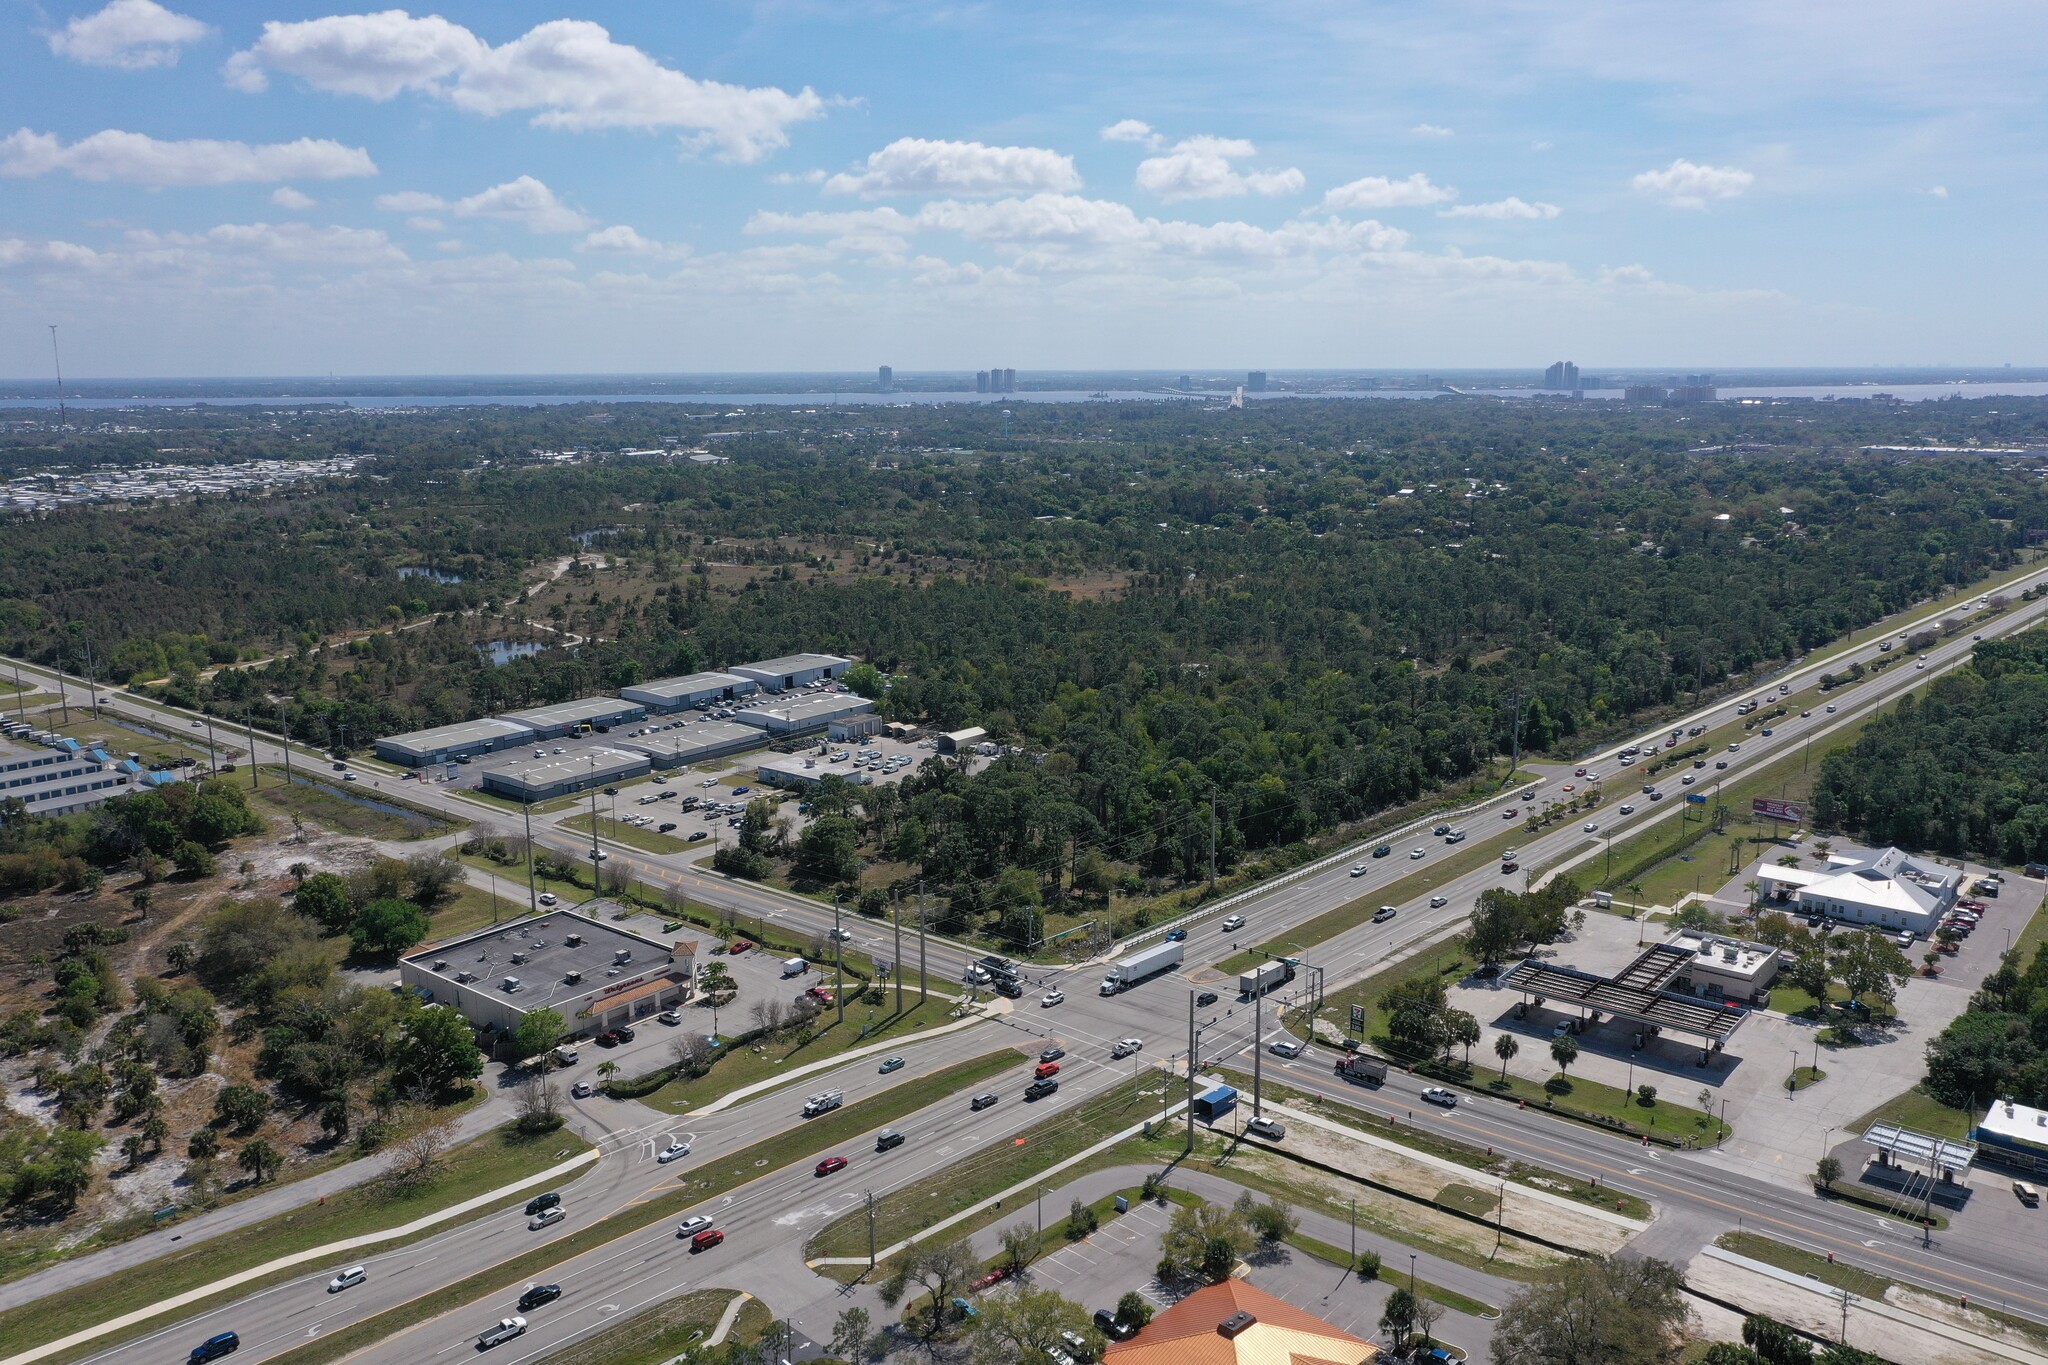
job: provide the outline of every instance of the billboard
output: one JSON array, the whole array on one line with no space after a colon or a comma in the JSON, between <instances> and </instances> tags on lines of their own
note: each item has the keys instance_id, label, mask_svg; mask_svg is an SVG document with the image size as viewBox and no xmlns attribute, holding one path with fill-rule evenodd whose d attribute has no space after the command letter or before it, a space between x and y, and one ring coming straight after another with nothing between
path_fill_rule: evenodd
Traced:
<instances>
[{"instance_id":1,"label":"billboard","mask_svg":"<svg viewBox=\"0 0 2048 1365\"><path fill-rule=\"evenodd\" d=\"M1694 792L1686 793L1685 799L1688 804L1699 805L1706 805L1708 798L1704 793Z\"/></svg>"},{"instance_id":2,"label":"billboard","mask_svg":"<svg viewBox=\"0 0 2048 1365\"><path fill-rule=\"evenodd\" d=\"M1755 798L1752 802L1752 815L1775 820L1798 823L1803 821L1803 804L1763 798Z\"/></svg>"}]
</instances>

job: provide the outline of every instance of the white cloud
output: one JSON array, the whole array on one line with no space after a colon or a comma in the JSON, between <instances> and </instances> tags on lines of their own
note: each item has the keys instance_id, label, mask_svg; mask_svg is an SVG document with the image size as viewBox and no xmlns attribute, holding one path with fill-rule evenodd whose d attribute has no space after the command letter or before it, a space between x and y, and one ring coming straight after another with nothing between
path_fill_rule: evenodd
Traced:
<instances>
[{"instance_id":1,"label":"white cloud","mask_svg":"<svg viewBox=\"0 0 2048 1365\"><path fill-rule=\"evenodd\" d=\"M768 177L769 183L780 186L811 185L823 184L827 177L826 171L816 168L801 172L779 172Z\"/></svg>"},{"instance_id":2,"label":"white cloud","mask_svg":"<svg viewBox=\"0 0 2048 1365\"><path fill-rule=\"evenodd\" d=\"M379 196L375 205L384 211L414 214L445 212L461 218L485 218L514 222L537 234L578 232L593 227L594 219L562 203L550 188L533 176L523 175L514 179L453 202L425 192L407 191ZM442 223L433 219L414 219L413 225L427 231L442 231Z\"/></svg>"},{"instance_id":3,"label":"white cloud","mask_svg":"<svg viewBox=\"0 0 2048 1365\"><path fill-rule=\"evenodd\" d=\"M976 142L900 138L869 156L862 171L834 175L824 183L827 194L856 194L868 198L904 194L940 194L984 197L1070 191L1082 183L1071 157L1038 147L992 147Z\"/></svg>"},{"instance_id":4,"label":"white cloud","mask_svg":"<svg viewBox=\"0 0 2048 1365\"><path fill-rule=\"evenodd\" d=\"M438 16L414 17L399 9L372 14L338 15L300 22L267 22L256 45L229 58L223 75L243 90L261 91L273 71L292 75L323 91L386 101L408 90L426 94L486 116L531 110L534 125L579 130L616 127L684 130L686 146L714 148L729 161L752 162L787 144L789 125L822 116L826 102L808 87L794 94L775 87L746 87L693 78L662 65L639 48L615 42L601 25L567 18L544 23L495 48L468 29Z\"/></svg>"},{"instance_id":5,"label":"white cloud","mask_svg":"<svg viewBox=\"0 0 2048 1365\"><path fill-rule=\"evenodd\" d=\"M1378 176L1368 176L1331 189L1324 196L1323 205L1325 209L1345 211L1429 206L1454 200L1459 193L1454 187L1435 185L1424 172L1416 172L1401 180Z\"/></svg>"},{"instance_id":6,"label":"white cloud","mask_svg":"<svg viewBox=\"0 0 2048 1365\"><path fill-rule=\"evenodd\" d=\"M1412 135L1425 137L1442 138L1449 138L1455 136L1454 129L1425 122L1414 126L1410 131Z\"/></svg>"},{"instance_id":7,"label":"white cloud","mask_svg":"<svg viewBox=\"0 0 2048 1365\"><path fill-rule=\"evenodd\" d=\"M407 218L406 225L410 229L425 233L438 233L446 231L446 223L441 219L428 215L418 215Z\"/></svg>"},{"instance_id":8,"label":"white cloud","mask_svg":"<svg viewBox=\"0 0 2048 1365\"><path fill-rule=\"evenodd\" d=\"M84 64L129 69L142 69L176 64L181 46L202 40L212 32L207 24L169 10L152 0L112 0L102 10L73 19L62 29L46 36L52 52Z\"/></svg>"},{"instance_id":9,"label":"white cloud","mask_svg":"<svg viewBox=\"0 0 2048 1365\"><path fill-rule=\"evenodd\" d=\"M1557 205L1539 201L1532 203L1511 196L1502 200L1477 204L1457 205L1442 211L1440 216L1459 218L1475 218L1495 220L1544 220L1557 218L1561 211Z\"/></svg>"},{"instance_id":10,"label":"white cloud","mask_svg":"<svg viewBox=\"0 0 2048 1365\"><path fill-rule=\"evenodd\" d=\"M167 141L119 130L105 130L65 146L57 136L23 128L0 141L0 176L35 177L62 170L79 179L163 186L209 185L294 178L327 179L375 175L378 170L366 151L326 140L303 138L290 143L254 145L235 141L195 140Z\"/></svg>"},{"instance_id":11,"label":"white cloud","mask_svg":"<svg viewBox=\"0 0 2048 1365\"><path fill-rule=\"evenodd\" d=\"M1135 118L1126 118L1101 129L1099 135L1105 141L1131 142L1141 144L1151 149L1156 149L1164 145L1164 138L1148 124Z\"/></svg>"},{"instance_id":12,"label":"white cloud","mask_svg":"<svg viewBox=\"0 0 2048 1365\"><path fill-rule=\"evenodd\" d=\"M1931 196L1946 200L1949 196L1949 190L1941 184L1928 188L1927 193Z\"/></svg>"},{"instance_id":13,"label":"white cloud","mask_svg":"<svg viewBox=\"0 0 2048 1365\"><path fill-rule=\"evenodd\" d=\"M1252 193L1269 196L1298 193L1306 182L1300 170L1293 168L1267 172L1238 172L1231 161L1256 155L1255 145L1244 139L1198 136L1178 141L1168 153L1141 161L1135 178L1139 187L1168 201L1236 196Z\"/></svg>"},{"instance_id":14,"label":"white cloud","mask_svg":"<svg viewBox=\"0 0 2048 1365\"><path fill-rule=\"evenodd\" d=\"M391 264L406 261L406 255L380 230L335 226L317 227L302 223L274 224L259 222L250 224L222 224L203 233L161 232L139 229L126 234L130 245L142 251L174 255L193 252L220 253L232 258L255 257L271 261L310 264L321 263L348 266Z\"/></svg>"},{"instance_id":15,"label":"white cloud","mask_svg":"<svg viewBox=\"0 0 2048 1365\"><path fill-rule=\"evenodd\" d=\"M1737 168L1696 164L1682 157L1674 160L1668 168L1643 172L1635 176L1632 183L1636 190L1662 198L1669 206L1694 209L1703 208L1709 199L1728 199L1738 197L1749 189L1755 178L1751 172Z\"/></svg>"},{"instance_id":16,"label":"white cloud","mask_svg":"<svg viewBox=\"0 0 2048 1365\"><path fill-rule=\"evenodd\" d=\"M289 186L281 186L269 195L269 201L275 206L283 208L289 211L302 212L313 207L316 202L313 198Z\"/></svg>"},{"instance_id":17,"label":"white cloud","mask_svg":"<svg viewBox=\"0 0 2048 1365\"><path fill-rule=\"evenodd\" d=\"M620 224L592 231L583 240L582 247L585 251L666 259L678 259L692 254L688 244L673 244L647 238L629 225Z\"/></svg>"}]
</instances>

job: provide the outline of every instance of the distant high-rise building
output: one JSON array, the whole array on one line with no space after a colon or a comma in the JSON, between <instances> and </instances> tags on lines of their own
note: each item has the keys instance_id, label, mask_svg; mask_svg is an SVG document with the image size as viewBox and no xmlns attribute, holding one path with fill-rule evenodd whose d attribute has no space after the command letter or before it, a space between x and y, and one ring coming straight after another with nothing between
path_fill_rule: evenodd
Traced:
<instances>
[{"instance_id":1,"label":"distant high-rise building","mask_svg":"<svg viewBox=\"0 0 2048 1365\"><path fill-rule=\"evenodd\" d=\"M1002 379L1000 391L1006 393L1016 393L1016 372L1014 368L1006 368L1001 371Z\"/></svg>"},{"instance_id":2,"label":"distant high-rise building","mask_svg":"<svg viewBox=\"0 0 2048 1365\"><path fill-rule=\"evenodd\" d=\"M1247 375L1246 388L1248 392L1257 393L1266 391L1267 383L1267 373L1263 371L1249 371Z\"/></svg>"},{"instance_id":3,"label":"distant high-rise building","mask_svg":"<svg viewBox=\"0 0 2048 1365\"><path fill-rule=\"evenodd\" d=\"M1182 374L1179 378L1178 386L1180 390L1187 391L1192 388L1190 375Z\"/></svg>"},{"instance_id":4,"label":"distant high-rise building","mask_svg":"<svg viewBox=\"0 0 2048 1365\"><path fill-rule=\"evenodd\" d=\"M878 389L882 392L889 392L893 390L893 368L888 365L881 365L878 369Z\"/></svg>"},{"instance_id":5,"label":"distant high-rise building","mask_svg":"<svg viewBox=\"0 0 2048 1365\"><path fill-rule=\"evenodd\" d=\"M991 372L987 370L977 371L976 382L976 392L983 394L991 392Z\"/></svg>"},{"instance_id":6,"label":"distant high-rise building","mask_svg":"<svg viewBox=\"0 0 2048 1365\"><path fill-rule=\"evenodd\" d=\"M1668 395L1664 386L1653 384L1631 384L1624 387L1624 400L1633 403L1662 403Z\"/></svg>"},{"instance_id":7,"label":"distant high-rise building","mask_svg":"<svg viewBox=\"0 0 2048 1365\"><path fill-rule=\"evenodd\" d=\"M1578 366L1573 362L1567 361L1558 361L1546 368L1543 387L1549 390L1574 391L1580 387Z\"/></svg>"}]
</instances>

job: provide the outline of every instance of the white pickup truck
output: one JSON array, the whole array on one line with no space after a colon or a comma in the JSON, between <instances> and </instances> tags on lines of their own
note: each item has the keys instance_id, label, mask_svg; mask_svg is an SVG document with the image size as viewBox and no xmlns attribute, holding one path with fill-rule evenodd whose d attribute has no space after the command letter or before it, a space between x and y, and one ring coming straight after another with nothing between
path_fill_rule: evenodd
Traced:
<instances>
[{"instance_id":1,"label":"white pickup truck","mask_svg":"<svg viewBox=\"0 0 2048 1365\"><path fill-rule=\"evenodd\" d=\"M522 1316L515 1316L502 1319L492 1327L480 1334L477 1344L479 1348L490 1348L523 1334L527 1329L527 1320Z\"/></svg>"}]
</instances>

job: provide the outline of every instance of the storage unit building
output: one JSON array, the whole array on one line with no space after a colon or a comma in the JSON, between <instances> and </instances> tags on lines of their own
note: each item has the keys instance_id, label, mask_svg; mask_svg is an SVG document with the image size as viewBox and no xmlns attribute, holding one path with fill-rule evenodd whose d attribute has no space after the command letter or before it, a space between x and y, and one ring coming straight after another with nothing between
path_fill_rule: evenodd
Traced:
<instances>
[{"instance_id":1,"label":"storage unit building","mask_svg":"<svg viewBox=\"0 0 2048 1365\"><path fill-rule=\"evenodd\" d=\"M495 1036L513 1031L529 1011L546 1008L561 1014L572 1037L593 1035L685 1002L692 988L696 942L665 942L626 931L598 917L569 911L557 911L417 950L400 960L401 984L430 1003L453 1006L486 1035L487 1049Z\"/></svg>"},{"instance_id":2,"label":"storage unit building","mask_svg":"<svg viewBox=\"0 0 2048 1365\"><path fill-rule=\"evenodd\" d=\"M973 752L977 745L988 741L988 733L984 727L972 727L942 734L936 740L937 751L943 753Z\"/></svg>"},{"instance_id":3,"label":"storage unit building","mask_svg":"<svg viewBox=\"0 0 2048 1365\"><path fill-rule=\"evenodd\" d=\"M528 803L546 800L643 775L653 767L648 755L604 746L592 746L567 754L538 758L513 759L484 768L481 786L485 790Z\"/></svg>"},{"instance_id":4,"label":"storage unit building","mask_svg":"<svg viewBox=\"0 0 2048 1365\"><path fill-rule=\"evenodd\" d=\"M592 697L505 714L501 719L527 726L537 738L550 738L574 732L579 726L606 727L644 720L648 712L641 703L606 697Z\"/></svg>"},{"instance_id":5,"label":"storage unit building","mask_svg":"<svg viewBox=\"0 0 2048 1365\"><path fill-rule=\"evenodd\" d=\"M741 724L756 727L775 735L793 735L823 731L834 721L872 712L875 702L847 693L829 693L797 698L770 706L758 706L738 713L735 718Z\"/></svg>"},{"instance_id":6,"label":"storage unit building","mask_svg":"<svg viewBox=\"0 0 2048 1365\"><path fill-rule=\"evenodd\" d=\"M644 705L651 713L660 714L740 699L759 691L760 684L754 679L727 672L701 672L688 675L657 680L623 688L621 694L624 699Z\"/></svg>"},{"instance_id":7,"label":"storage unit building","mask_svg":"<svg viewBox=\"0 0 2048 1365\"><path fill-rule=\"evenodd\" d=\"M410 767L420 767L474 757L532 742L536 735L531 727L509 719L485 718L380 738L374 743L378 758Z\"/></svg>"},{"instance_id":8,"label":"storage unit building","mask_svg":"<svg viewBox=\"0 0 2048 1365\"><path fill-rule=\"evenodd\" d=\"M614 748L647 755L656 769L665 771L742 752L759 746L767 740L762 728L730 722L707 721L647 736L617 740Z\"/></svg>"},{"instance_id":9,"label":"storage unit building","mask_svg":"<svg viewBox=\"0 0 2048 1365\"><path fill-rule=\"evenodd\" d=\"M836 656L817 654L799 654L734 666L730 672L754 681L769 692L782 692L841 677L852 665L852 660Z\"/></svg>"}]
</instances>

